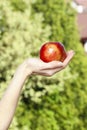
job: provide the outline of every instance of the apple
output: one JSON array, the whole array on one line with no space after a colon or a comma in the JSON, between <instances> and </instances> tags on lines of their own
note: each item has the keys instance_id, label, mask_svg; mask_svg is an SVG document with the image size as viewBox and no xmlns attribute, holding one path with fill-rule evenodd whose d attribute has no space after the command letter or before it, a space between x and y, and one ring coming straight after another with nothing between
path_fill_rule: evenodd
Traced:
<instances>
[{"instance_id":1,"label":"apple","mask_svg":"<svg viewBox=\"0 0 87 130\"><path fill-rule=\"evenodd\" d=\"M55 60L63 62L66 57L67 56L66 51L63 44L59 42L47 42L43 44L40 49L40 59L45 62L50 62Z\"/></svg>"}]
</instances>

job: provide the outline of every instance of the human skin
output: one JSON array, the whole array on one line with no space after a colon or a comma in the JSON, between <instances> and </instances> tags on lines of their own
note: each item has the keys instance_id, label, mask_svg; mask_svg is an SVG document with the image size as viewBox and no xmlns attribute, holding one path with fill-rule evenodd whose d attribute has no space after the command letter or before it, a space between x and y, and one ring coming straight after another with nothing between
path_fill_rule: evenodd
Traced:
<instances>
[{"instance_id":1,"label":"human skin","mask_svg":"<svg viewBox=\"0 0 87 130\"><path fill-rule=\"evenodd\" d=\"M37 75L47 76L51 76L67 67L67 66L73 57L74 55L74 51L72 50L68 52L67 51L67 56L65 60L63 61L65 62L54 61L47 63L46 63L41 60L37 58L33 58L27 59L20 65L19 66L15 72L15 73L10 83L3 95L1 100L0 101L0 130L8 130L9 127L11 123L17 106L21 92L22 89L25 82L27 78L29 78L30 75L34 75L33 76L36 74Z\"/></svg>"}]
</instances>

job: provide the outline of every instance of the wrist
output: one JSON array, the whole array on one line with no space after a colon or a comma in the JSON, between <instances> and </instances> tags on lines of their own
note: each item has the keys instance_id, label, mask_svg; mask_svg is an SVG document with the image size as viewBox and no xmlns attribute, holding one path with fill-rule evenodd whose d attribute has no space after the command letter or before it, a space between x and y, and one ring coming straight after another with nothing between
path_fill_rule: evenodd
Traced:
<instances>
[{"instance_id":1,"label":"wrist","mask_svg":"<svg viewBox=\"0 0 87 130\"><path fill-rule=\"evenodd\" d=\"M29 65L26 59L18 68L18 71L21 71L26 79L29 75L33 74L32 73L32 70L30 66L29 68Z\"/></svg>"}]
</instances>

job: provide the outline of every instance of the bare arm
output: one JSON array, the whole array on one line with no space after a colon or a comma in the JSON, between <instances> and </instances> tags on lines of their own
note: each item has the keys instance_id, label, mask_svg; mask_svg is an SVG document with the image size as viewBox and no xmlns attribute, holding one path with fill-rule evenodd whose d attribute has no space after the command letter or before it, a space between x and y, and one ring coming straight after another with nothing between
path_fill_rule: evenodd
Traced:
<instances>
[{"instance_id":1,"label":"bare arm","mask_svg":"<svg viewBox=\"0 0 87 130\"><path fill-rule=\"evenodd\" d=\"M10 124L14 114L18 101L21 90L26 79L26 75L25 70L26 67L24 63L20 66L19 67L15 73L13 78L10 84L4 94L0 102L0 130L7 130Z\"/></svg>"},{"instance_id":2,"label":"bare arm","mask_svg":"<svg viewBox=\"0 0 87 130\"><path fill-rule=\"evenodd\" d=\"M70 51L67 53L67 57L63 63L56 61L51 62L49 63L45 63L39 59L34 58L28 59L21 64L16 71L12 80L10 84L4 94L0 102L0 130L7 130L9 127L13 118L17 105L21 91L21 90L26 79L28 77L32 74L38 74L46 76L51 76L56 73L60 71L66 67L72 58L74 54L74 52L72 51Z\"/></svg>"}]
</instances>

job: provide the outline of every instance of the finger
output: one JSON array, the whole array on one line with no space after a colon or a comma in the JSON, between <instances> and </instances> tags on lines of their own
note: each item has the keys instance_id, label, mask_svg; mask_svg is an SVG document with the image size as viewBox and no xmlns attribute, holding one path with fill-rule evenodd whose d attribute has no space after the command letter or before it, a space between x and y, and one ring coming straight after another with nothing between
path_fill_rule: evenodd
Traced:
<instances>
[{"instance_id":1,"label":"finger","mask_svg":"<svg viewBox=\"0 0 87 130\"><path fill-rule=\"evenodd\" d=\"M69 63L73 57L74 55L74 51L69 51L67 54L67 58L65 59L63 63L58 61L53 61L48 63L42 62L41 65L41 69L39 71L35 72L34 73L34 74L37 73L44 76L51 76L65 68Z\"/></svg>"},{"instance_id":2,"label":"finger","mask_svg":"<svg viewBox=\"0 0 87 130\"><path fill-rule=\"evenodd\" d=\"M67 56L63 63L65 67L66 66L67 66L73 57L75 53L74 52L73 50L72 50L68 52L67 55Z\"/></svg>"},{"instance_id":3,"label":"finger","mask_svg":"<svg viewBox=\"0 0 87 130\"><path fill-rule=\"evenodd\" d=\"M45 63L44 64L44 65L42 69L43 70L47 70L59 68L63 66L63 63L59 61L51 61L53 62Z\"/></svg>"},{"instance_id":4,"label":"finger","mask_svg":"<svg viewBox=\"0 0 87 130\"><path fill-rule=\"evenodd\" d=\"M64 61L63 63L59 61L53 61L48 63L44 63L44 66L42 70L54 69L58 68L56 69L63 67L65 68L69 63L73 57L75 53L74 52L72 49L71 52L70 50L67 54L67 57Z\"/></svg>"},{"instance_id":5,"label":"finger","mask_svg":"<svg viewBox=\"0 0 87 130\"><path fill-rule=\"evenodd\" d=\"M62 67L58 67L60 68L49 69L45 70L41 70L38 72L36 72L40 75L47 76L51 76L60 71L64 68ZM34 72L34 74L35 74L35 73Z\"/></svg>"},{"instance_id":6,"label":"finger","mask_svg":"<svg viewBox=\"0 0 87 130\"><path fill-rule=\"evenodd\" d=\"M52 62L48 62L48 63L44 62L42 60L36 58L34 58L33 59L31 58L31 59L29 59L29 62L34 65L33 66L37 66L37 68L41 69L42 70L52 69L57 67L60 67L63 66L63 63L59 61L52 61ZM38 65L38 66L37 65Z\"/></svg>"}]
</instances>

